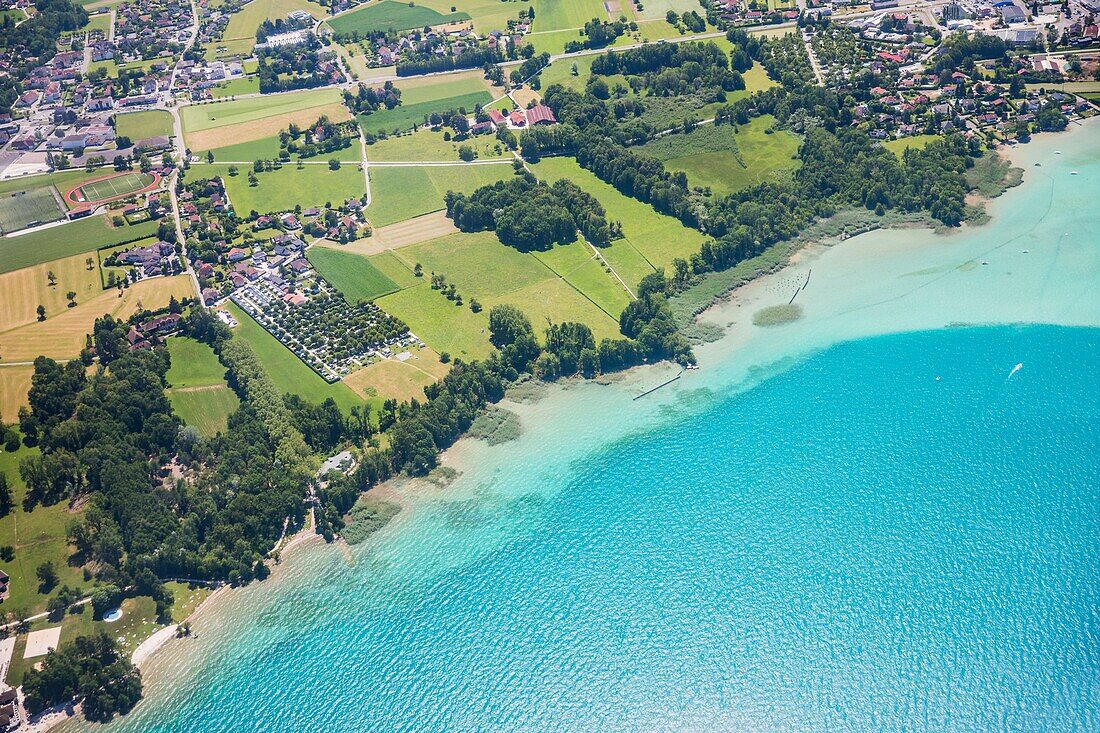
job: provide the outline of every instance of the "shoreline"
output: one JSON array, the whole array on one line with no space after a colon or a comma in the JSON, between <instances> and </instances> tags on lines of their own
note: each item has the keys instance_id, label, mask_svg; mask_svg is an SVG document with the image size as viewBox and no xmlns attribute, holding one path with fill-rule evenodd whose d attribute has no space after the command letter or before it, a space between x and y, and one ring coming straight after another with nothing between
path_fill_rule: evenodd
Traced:
<instances>
[{"instance_id":1,"label":"shoreline","mask_svg":"<svg viewBox=\"0 0 1100 733\"><path fill-rule=\"evenodd\" d=\"M982 243L1002 226L1011 227L1012 206L1049 177L1033 165L1036 157L1097 132L1097 122L1086 122L1063 133L1045 133L1028 144L997 150L1014 166L1025 169L1022 184L985 203L990 221L943 233L924 227L877 229L828 244L811 241L792 251L785 265L763 273L721 295L695 318L723 330L718 340L695 346L701 369L735 389L748 388L801 356L847 340L880 334L963 325L995 325L999 323L1063 323L1036 308L1030 320L981 320L982 308L1000 306L963 299L922 315L909 313L903 300L922 298L952 277L990 277L993 270L980 265L964 270L953 261L983 251ZM424 508L440 502L476 501L493 492L476 479L490 480L488 456L510 456L538 443L529 427L574 412L571 422L583 427L585 410L571 393L583 390L593 401L620 406L633 400L634 393L660 384L680 367L663 363L641 366L594 381L570 380L541 386L535 400L515 399L510 391L500 405L516 413L527 428L521 438L494 446L465 435L440 456L439 466L457 471L452 480L394 478L369 490L370 497L399 504L399 514L358 547L372 547L403 533ZM638 424L621 426L623 435L645 428L648 421L671 410L692 408L688 401L698 388L690 370L681 380L636 403L645 412ZM765 327L751 324L755 309L785 303L795 283L805 283L813 267L813 279L797 297L806 313L791 323ZM278 585L288 576L279 569L286 557L323 540L308 525L286 541L269 579L258 586ZM161 649L173 648L174 626L168 626L142 643L134 653L135 664L150 666ZM226 599L251 596L243 593L222 593L224 586L207 597L186 619L216 622ZM598 439L579 430L571 453L548 456L546 461L566 460L583 450L585 439ZM349 561L359 552L339 539L335 544ZM941 261L936 272L916 266L929 259ZM868 271L879 279L866 285L858 282ZM1100 325L1100 320L1086 313L1082 325ZM830 284L851 285L851 289L828 293ZM169 673L150 668L151 678ZM619 436L600 436L611 442ZM875 316L861 323L867 312ZM949 318L957 308L959 318Z\"/></svg>"}]
</instances>

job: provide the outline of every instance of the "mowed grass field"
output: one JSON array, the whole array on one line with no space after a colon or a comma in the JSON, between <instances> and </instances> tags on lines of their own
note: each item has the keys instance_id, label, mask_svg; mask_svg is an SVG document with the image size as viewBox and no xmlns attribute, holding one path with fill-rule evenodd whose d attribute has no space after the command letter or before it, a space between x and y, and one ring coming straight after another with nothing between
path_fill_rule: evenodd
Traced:
<instances>
[{"instance_id":1,"label":"mowed grass field","mask_svg":"<svg viewBox=\"0 0 1100 733\"><path fill-rule=\"evenodd\" d=\"M0 352L5 362L33 361L40 354L57 359L76 358L85 344L85 336L92 331L95 319L109 313L117 319L124 319L141 309L155 310L166 306L171 296L181 299L194 296L193 287L188 276L160 277L141 281L124 290L121 295L115 290L104 292L41 322L37 321L0 332Z\"/></svg>"},{"instance_id":2,"label":"mowed grass field","mask_svg":"<svg viewBox=\"0 0 1100 733\"><path fill-rule=\"evenodd\" d=\"M507 29L507 20L517 18L519 8L516 2L503 2L499 0L416 0L417 5L432 9L444 15L451 13L451 7L455 7L457 13L466 13L473 22L475 32L482 36L493 30L499 30L503 31Z\"/></svg>"},{"instance_id":3,"label":"mowed grass field","mask_svg":"<svg viewBox=\"0 0 1100 733\"><path fill-rule=\"evenodd\" d=\"M307 250L307 258L320 274L342 293L346 301L352 304L362 301L372 301L381 296L397 291L400 287L385 274L373 266L368 259L354 253L342 251L334 246L314 246Z\"/></svg>"},{"instance_id":4,"label":"mowed grass field","mask_svg":"<svg viewBox=\"0 0 1100 733\"><path fill-rule=\"evenodd\" d=\"M370 162L398 161L402 162L423 161L446 161L457 162L461 160L459 156L459 147L464 146L472 149L479 160L503 158L508 156L508 152L494 135L486 134L473 137L460 141L448 141L443 138L444 132L423 128L415 132L398 136L392 136L367 146L367 157Z\"/></svg>"},{"instance_id":5,"label":"mowed grass field","mask_svg":"<svg viewBox=\"0 0 1100 733\"><path fill-rule=\"evenodd\" d=\"M26 228L32 225L56 221L64 217L65 211L58 203L57 196L51 187L39 187L28 191L0 195L0 233L6 233Z\"/></svg>"},{"instance_id":6,"label":"mowed grass field","mask_svg":"<svg viewBox=\"0 0 1100 733\"><path fill-rule=\"evenodd\" d=\"M96 252L92 251L0 274L0 291L5 295L0 300L0 332L37 321L37 305L45 306L47 319L68 310L66 294L71 291L76 293L77 304L91 300L102 294L102 286ZM56 279L56 286L49 285L49 275L52 271ZM87 264L88 258L93 262L90 269Z\"/></svg>"},{"instance_id":7,"label":"mowed grass field","mask_svg":"<svg viewBox=\"0 0 1100 733\"><path fill-rule=\"evenodd\" d=\"M424 388L443 377L450 366L441 363L437 354L430 348L410 350L410 358L403 361L395 359L387 359L376 362L346 377L344 383L358 395L366 400L375 400L394 398L403 401L414 399L425 401Z\"/></svg>"},{"instance_id":8,"label":"mowed grass field","mask_svg":"<svg viewBox=\"0 0 1100 733\"><path fill-rule=\"evenodd\" d=\"M327 24L338 34L349 34L357 32L363 35L380 31L400 31L437 25L471 19L467 12L442 13L426 6L392 0L381 0L332 19Z\"/></svg>"},{"instance_id":9,"label":"mowed grass field","mask_svg":"<svg viewBox=\"0 0 1100 733\"><path fill-rule=\"evenodd\" d=\"M215 102L184 107L180 113L186 143L194 152L203 151L277 135L279 131L288 127L291 122L301 125L309 124L324 114L334 121L344 121L352 118L343 103L340 90L332 88L321 89Z\"/></svg>"},{"instance_id":10,"label":"mowed grass field","mask_svg":"<svg viewBox=\"0 0 1100 733\"><path fill-rule=\"evenodd\" d=\"M248 181L246 168L242 167L237 176L228 175L228 164L194 165L193 172L204 177L221 176L225 184L227 193L234 210L243 216L254 210L262 214L291 210L299 203L304 207L319 206L327 202L338 203L350 198L358 198L364 195L366 186L363 173L356 164L344 164L339 170L333 171L326 165L308 165L299 170L295 163L288 163L278 170L256 174L258 185L252 187Z\"/></svg>"},{"instance_id":11,"label":"mowed grass field","mask_svg":"<svg viewBox=\"0 0 1100 733\"><path fill-rule=\"evenodd\" d=\"M157 222L145 222L140 224L115 227L103 216L95 215L87 218L34 232L0 238L0 274L94 250L144 238L156 234Z\"/></svg>"},{"instance_id":12,"label":"mowed grass field","mask_svg":"<svg viewBox=\"0 0 1100 733\"><path fill-rule=\"evenodd\" d=\"M643 151L664 161L668 170L686 173L690 185L709 187L714 194L723 195L757 184L798 167L797 151L801 141L796 135L784 130L772 130L775 120L770 116L761 116L737 128L727 125L704 125L685 135L679 134L665 136L642 146Z\"/></svg>"},{"instance_id":13,"label":"mowed grass field","mask_svg":"<svg viewBox=\"0 0 1100 733\"><path fill-rule=\"evenodd\" d=\"M620 221L625 236L599 251L633 291L644 276L661 267L668 267L675 258L687 259L701 247L704 237L701 233L685 226L675 219L658 213L649 205L625 196L590 172L580 167L573 158L547 158L532 167L536 176L549 182L564 178L571 180L599 200L606 210L608 219Z\"/></svg>"},{"instance_id":14,"label":"mowed grass field","mask_svg":"<svg viewBox=\"0 0 1100 733\"><path fill-rule=\"evenodd\" d=\"M445 208L444 195L449 190L470 193L476 188L513 176L513 168L509 163L461 166L375 167L370 168L372 200L366 214L375 227L382 227Z\"/></svg>"},{"instance_id":15,"label":"mowed grass field","mask_svg":"<svg viewBox=\"0 0 1100 733\"><path fill-rule=\"evenodd\" d=\"M886 141L882 143L884 147L893 152L900 158L907 148L920 149L939 137L936 135L919 135Z\"/></svg>"},{"instance_id":16,"label":"mowed grass field","mask_svg":"<svg viewBox=\"0 0 1100 733\"><path fill-rule=\"evenodd\" d=\"M280 392L296 394L309 401L319 403L331 396L346 414L352 407L363 402L347 385L340 382L328 384L294 354L242 310L232 303L227 303L225 309L232 314L239 324L233 331L235 336L246 340L255 352L260 362Z\"/></svg>"},{"instance_id":17,"label":"mowed grass field","mask_svg":"<svg viewBox=\"0 0 1100 733\"><path fill-rule=\"evenodd\" d=\"M147 138L158 136L170 136L174 134L172 117L168 112L157 110L115 114L116 133L121 136L129 137L134 142Z\"/></svg>"},{"instance_id":18,"label":"mowed grass field","mask_svg":"<svg viewBox=\"0 0 1100 733\"><path fill-rule=\"evenodd\" d=\"M251 166L252 162L258 159L271 160L278 158L279 152L279 139L277 135L210 150L215 155L215 162L229 162L233 161L242 162ZM344 162L359 162L361 158L361 147L358 139L353 139L348 147L334 152L317 156L308 160L325 162L334 158ZM292 156L292 161L297 159Z\"/></svg>"},{"instance_id":19,"label":"mowed grass field","mask_svg":"<svg viewBox=\"0 0 1100 733\"><path fill-rule=\"evenodd\" d=\"M459 79L413 84L397 84L402 93L402 104L391 110L384 109L358 118L360 126L365 132L389 132L410 130L414 125L423 125L426 117L435 112L442 112L454 109L464 109L472 115L476 106L488 104L494 99L484 81L479 78L465 76Z\"/></svg>"},{"instance_id":20,"label":"mowed grass field","mask_svg":"<svg viewBox=\"0 0 1100 733\"><path fill-rule=\"evenodd\" d=\"M594 18L604 20L608 19L602 0L535 0L534 7L536 12L532 32L555 31L582 28L586 22Z\"/></svg>"},{"instance_id":21,"label":"mowed grass field","mask_svg":"<svg viewBox=\"0 0 1100 733\"><path fill-rule=\"evenodd\" d=\"M169 386L167 394L174 410L187 424L195 427L203 436L210 437L226 429L228 417L240 405L237 396L225 383L225 370L211 347L196 340L184 337L173 337L168 340L168 347L171 358L171 367L166 375Z\"/></svg>"},{"instance_id":22,"label":"mowed grass field","mask_svg":"<svg viewBox=\"0 0 1100 733\"><path fill-rule=\"evenodd\" d=\"M493 305L504 303L512 304L524 311L540 335L548 322L579 321L589 325L597 339L618 336L617 304L625 305L627 297L625 290L619 299L605 297L602 286L584 266L595 256L584 252L584 245L578 242L540 254L523 253L502 244L493 232L455 234L400 248L367 259L378 269L392 267L395 259L410 274L417 263L423 267L424 277L409 281L412 285L376 301L382 308L405 321L416 334L435 350L466 359L482 358L492 351L488 339L488 313ZM463 297L464 303L460 307L429 286L432 272L444 275ZM474 313L468 306L472 298L482 304L482 312Z\"/></svg>"}]
</instances>

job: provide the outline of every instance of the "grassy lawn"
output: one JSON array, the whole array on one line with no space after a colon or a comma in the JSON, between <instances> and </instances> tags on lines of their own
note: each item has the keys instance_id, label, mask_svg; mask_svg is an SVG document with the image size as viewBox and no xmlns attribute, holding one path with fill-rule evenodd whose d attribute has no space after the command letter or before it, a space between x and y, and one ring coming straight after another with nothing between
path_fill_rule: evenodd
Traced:
<instances>
[{"instance_id":1,"label":"grassy lawn","mask_svg":"<svg viewBox=\"0 0 1100 733\"><path fill-rule=\"evenodd\" d=\"M234 79L221 83L211 88L211 94L213 98L218 99L248 94L260 93L259 78L254 76L248 76Z\"/></svg>"},{"instance_id":2,"label":"grassy lawn","mask_svg":"<svg viewBox=\"0 0 1100 733\"><path fill-rule=\"evenodd\" d=\"M443 14L431 8L392 0L383 0L333 19L329 23L335 33L341 34L357 32L363 35L375 31L400 31L470 19L470 15L464 12L459 12Z\"/></svg>"},{"instance_id":3,"label":"grassy lawn","mask_svg":"<svg viewBox=\"0 0 1100 733\"><path fill-rule=\"evenodd\" d=\"M124 242L139 239L156 234L157 222L148 222L114 228L104 216L93 216L59 226L13 237L0 238L0 274L100 248L112 246Z\"/></svg>"},{"instance_id":4,"label":"grassy lawn","mask_svg":"<svg viewBox=\"0 0 1100 733\"><path fill-rule=\"evenodd\" d=\"M307 250L307 258L320 274L342 292L346 301L353 304L359 301L372 301L383 295L395 292L400 288L394 281L372 265L368 259L360 255L330 247L312 247Z\"/></svg>"},{"instance_id":5,"label":"grassy lawn","mask_svg":"<svg viewBox=\"0 0 1100 733\"><path fill-rule=\"evenodd\" d=\"M507 151L494 135L487 134L469 138L461 141L448 141L443 139L444 132L423 128L416 132L380 140L367 147L367 156L369 161L460 161L458 150L461 145L474 149L478 159L492 159L506 157Z\"/></svg>"},{"instance_id":6,"label":"grassy lawn","mask_svg":"<svg viewBox=\"0 0 1100 733\"><path fill-rule=\"evenodd\" d=\"M36 308L40 304L44 306L48 319L68 310L67 292L76 292L76 303L82 303L101 295L102 288L96 252L92 251L0 274L0 291L5 295L0 300L0 332L22 325L35 322L37 318ZM49 275L52 271L56 285L50 285ZM88 258L92 259L92 267L88 269ZM4 415L14 421L15 414Z\"/></svg>"},{"instance_id":7,"label":"grassy lawn","mask_svg":"<svg viewBox=\"0 0 1100 733\"><path fill-rule=\"evenodd\" d=\"M679 134L667 135L643 146L643 151L664 161L667 169L686 173L690 185L708 187L716 194L726 194L764 181L783 171L794 170L799 164L796 155L800 141L798 137L784 130L767 133L775 121L771 116L756 117L735 131L732 125L712 125L700 126L687 135Z\"/></svg>"},{"instance_id":8,"label":"grassy lawn","mask_svg":"<svg viewBox=\"0 0 1100 733\"><path fill-rule=\"evenodd\" d=\"M147 138L158 136L170 136L174 134L172 116L167 112L156 110L119 114L115 116L116 129L117 135L129 137L134 142Z\"/></svg>"},{"instance_id":9,"label":"grassy lawn","mask_svg":"<svg viewBox=\"0 0 1100 733\"><path fill-rule=\"evenodd\" d=\"M601 0L534 0L535 18L532 28L534 32L581 28L588 21L595 18L607 21L607 15Z\"/></svg>"},{"instance_id":10,"label":"grassy lawn","mask_svg":"<svg viewBox=\"0 0 1100 733\"><path fill-rule=\"evenodd\" d=\"M395 250L393 254L409 266L421 264L427 280L434 273L444 274L448 282L456 285L459 293L468 301L472 297L481 300L488 297L499 296L533 283L553 277L554 273L533 256L502 244L493 231L455 234Z\"/></svg>"},{"instance_id":11,"label":"grassy lawn","mask_svg":"<svg viewBox=\"0 0 1100 733\"><path fill-rule=\"evenodd\" d=\"M258 186L249 186L247 171L243 169L235 176L228 176L228 166L220 164L196 166L195 171L204 176L222 176L234 210L244 215L253 210L263 213L292 210L298 203L304 207L318 206L327 202L341 202L349 198L360 198L365 192L364 176L356 164L345 164L336 172L323 165L308 165L299 170L294 163L289 163L279 170L257 174Z\"/></svg>"},{"instance_id":12,"label":"grassy lawn","mask_svg":"<svg viewBox=\"0 0 1100 733\"><path fill-rule=\"evenodd\" d=\"M370 168L372 201L366 212L370 220L376 227L381 227L445 208L444 195L448 189L468 193L481 186L511 177L514 171L509 164L463 166Z\"/></svg>"},{"instance_id":13,"label":"grassy lawn","mask_svg":"<svg viewBox=\"0 0 1100 733\"><path fill-rule=\"evenodd\" d=\"M226 428L228 416L240 405L235 393L228 388L224 379L225 369L218 360L211 347L193 339L182 337L174 337L167 342L173 364L166 376L169 386L167 394L175 412L188 424L197 428L202 435L209 437Z\"/></svg>"},{"instance_id":14,"label":"grassy lawn","mask_svg":"<svg viewBox=\"0 0 1100 733\"><path fill-rule=\"evenodd\" d=\"M557 246L547 252L533 253L536 257L611 317L617 318L630 300L630 296L612 273L607 272L605 267L587 245L579 240L567 246Z\"/></svg>"},{"instance_id":15,"label":"grassy lawn","mask_svg":"<svg viewBox=\"0 0 1100 733\"><path fill-rule=\"evenodd\" d=\"M410 356L406 360L388 359L378 361L348 376L344 381L356 394L375 403L376 410L381 401L387 398L395 398L402 401L413 399L424 400L424 387L443 377L451 367L441 363L435 351L429 348L418 349L414 348L408 352Z\"/></svg>"},{"instance_id":16,"label":"grassy lawn","mask_svg":"<svg viewBox=\"0 0 1100 733\"><path fill-rule=\"evenodd\" d=\"M488 339L488 306L475 315L466 304L457 306L437 291L431 289L428 282L420 284L380 298L375 302L387 312L403 320L417 336L439 353L448 352L454 357L460 357L466 360L484 358L492 351Z\"/></svg>"},{"instance_id":17,"label":"grassy lawn","mask_svg":"<svg viewBox=\"0 0 1100 733\"><path fill-rule=\"evenodd\" d=\"M0 609L7 614L20 609L30 614L44 610L49 594L40 593L36 570L40 564L49 561L53 563L59 578L58 584L83 589L91 585L84 580L81 567L69 564L70 551L66 535L69 523L79 518L80 511L71 511L65 501L48 507L38 505L29 513L23 511L22 504L27 489L19 474L19 465L23 459L38 453L36 448L21 447L15 452L0 451L0 471L6 476L14 504L11 513L0 519L0 545L12 545L15 549L15 556L12 562L0 562L0 566L11 578L11 594Z\"/></svg>"},{"instance_id":18,"label":"grassy lawn","mask_svg":"<svg viewBox=\"0 0 1100 733\"><path fill-rule=\"evenodd\" d=\"M676 256L687 259L700 248L705 237L699 232L688 228L675 219L658 213L649 205L625 196L580 166L571 158L547 158L533 167L535 174L542 179L552 182L566 177L598 199L606 210L608 219L620 221L626 241L616 242L601 252L633 289L645 272L643 267L625 245L631 245L647 264L654 268L668 266Z\"/></svg>"},{"instance_id":19,"label":"grassy lawn","mask_svg":"<svg viewBox=\"0 0 1100 733\"><path fill-rule=\"evenodd\" d=\"M515 2L501 2L501 0L417 0L417 5L432 9L442 14L449 14L451 7L456 7L456 12L468 14L472 20L475 32L482 36L493 30L506 30L508 20L516 18L519 8Z\"/></svg>"},{"instance_id":20,"label":"grassy lawn","mask_svg":"<svg viewBox=\"0 0 1100 733\"><path fill-rule=\"evenodd\" d=\"M214 149L215 162L225 162L234 161L250 163L258 159L267 160L273 160L278 158L279 150L279 137L275 135ZM350 146L332 153L313 157L307 160L324 162L334 158L343 162L353 162L358 163L361 159L361 147L358 139L352 139ZM297 159L292 156L290 165Z\"/></svg>"},{"instance_id":21,"label":"grassy lawn","mask_svg":"<svg viewBox=\"0 0 1100 733\"><path fill-rule=\"evenodd\" d=\"M409 267L391 252L385 252L367 258L371 265L400 288L411 287L425 281L423 277L417 278Z\"/></svg>"},{"instance_id":22,"label":"grassy lawn","mask_svg":"<svg viewBox=\"0 0 1100 733\"><path fill-rule=\"evenodd\" d=\"M883 142L883 146L893 152L900 158L907 148L920 149L939 137L936 135L920 135L891 140Z\"/></svg>"},{"instance_id":23,"label":"grassy lawn","mask_svg":"<svg viewBox=\"0 0 1100 733\"><path fill-rule=\"evenodd\" d=\"M154 183L154 178L151 174L134 171L130 171L101 180L88 183L79 188L78 193L80 200L88 202L104 201L118 197L125 196L141 190Z\"/></svg>"},{"instance_id":24,"label":"grassy lawn","mask_svg":"<svg viewBox=\"0 0 1100 733\"><path fill-rule=\"evenodd\" d=\"M401 105L391 110L381 110L368 115L359 115L358 120L361 128L366 132L376 133L382 131L389 134L395 131L404 131L410 129L415 125L424 125L426 117L435 112L441 112L453 109L465 109L468 114L472 114L478 104L485 105L492 101L492 95L484 88L477 91L451 96L442 97L417 103L402 101Z\"/></svg>"},{"instance_id":25,"label":"grassy lawn","mask_svg":"<svg viewBox=\"0 0 1100 733\"><path fill-rule=\"evenodd\" d=\"M225 307L239 323L233 334L247 341L276 386L282 392L296 394L309 401L319 403L331 396L345 413L354 405L361 404L361 400L343 383L328 384L288 349L244 312L231 303Z\"/></svg>"},{"instance_id":26,"label":"grassy lawn","mask_svg":"<svg viewBox=\"0 0 1100 733\"><path fill-rule=\"evenodd\" d=\"M705 15L701 11L698 3L691 0L646 0L643 4L643 10L640 14L639 20L657 20L664 21L668 11L671 10L679 14L689 11L693 11L700 12L701 15Z\"/></svg>"}]
</instances>

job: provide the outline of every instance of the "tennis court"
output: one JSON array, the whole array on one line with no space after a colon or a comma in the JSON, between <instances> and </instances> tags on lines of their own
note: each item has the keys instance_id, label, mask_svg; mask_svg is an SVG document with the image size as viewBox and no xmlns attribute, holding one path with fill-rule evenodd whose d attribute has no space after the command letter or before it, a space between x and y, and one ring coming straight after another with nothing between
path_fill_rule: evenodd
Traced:
<instances>
[{"instance_id":1,"label":"tennis court","mask_svg":"<svg viewBox=\"0 0 1100 733\"><path fill-rule=\"evenodd\" d=\"M64 212L60 206L51 186L37 188L0 196L0 232L5 234L27 228L33 225L50 222L63 218Z\"/></svg>"},{"instance_id":2,"label":"tennis court","mask_svg":"<svg viewBox=\"0 0 1100 733\"><path fill-rule=\"evenodd\" d=\"M153 174L134 172L128 172L86 183L69 192L68 199L74 203L93 203L126 196L135 193L151 186L158 180Z\"/></svg>"}]
</instances>

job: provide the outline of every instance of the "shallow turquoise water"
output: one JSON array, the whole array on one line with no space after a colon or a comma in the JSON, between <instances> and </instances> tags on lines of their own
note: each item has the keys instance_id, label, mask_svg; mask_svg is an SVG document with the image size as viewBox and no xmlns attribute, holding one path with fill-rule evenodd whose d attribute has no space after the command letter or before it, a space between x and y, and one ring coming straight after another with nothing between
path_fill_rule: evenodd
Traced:
<instances>
[{"instance_id":1,"label":"shallow turquoise water","mask_svg":"<svg viewBox=\"0 0 1100 733\"><path fill-rule=\"evenodd\" d=\"M1100 731L1100 330L1042 326L945 330L867 339L831 347L742 394L697 396L694 404L578 460L536 474L528 461L506 461L490 475L518 490L430 506L382 541L345 557L332 548L290 562L285 576L200 631L200 652L170 657L170 665L187 663L116 729L160 731L697 731Z\"/></svg>"}]
</instances>

